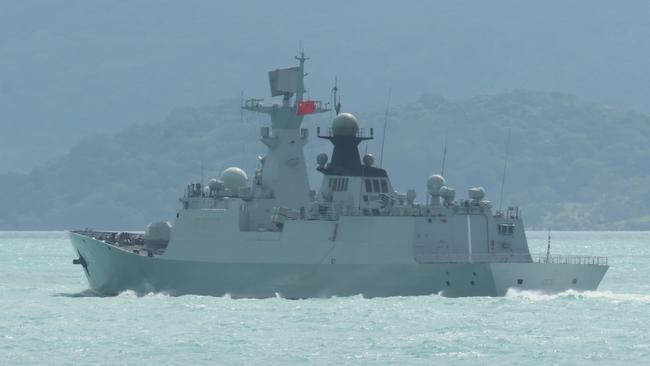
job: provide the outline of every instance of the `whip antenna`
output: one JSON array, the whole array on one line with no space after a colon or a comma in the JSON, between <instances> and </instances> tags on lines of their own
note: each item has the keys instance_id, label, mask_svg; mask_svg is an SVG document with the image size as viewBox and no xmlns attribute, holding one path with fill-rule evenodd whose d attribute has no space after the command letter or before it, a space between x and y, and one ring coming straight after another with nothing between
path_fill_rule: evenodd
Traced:
<instances>
[{"instance_id":1,"label":"whip antenna","mask_svg":"<svg viewBox=\"0 0 650 366\"><path fill-rule=\"evenodd\" d=\"M504 191L504 188L506 176L506 172L509 156L509 148L511 136L511 128L509 128L508 133L506 145L504 164L501 185L499 203L499 211L501 211L502 207Z\"/></svg>"},{"instance_id":2,"label":"whip antenna","mask_svg":"<svg viewBox=\"0 0 650 366\"><path fill-rule=\"evenodd\" d=\"M548 235L547 248L546 259L546 263L549 263L550 259L550 255L551 237L551 230L552 229L548 228Z\"/></svg>"},{"instance_id":3,"label":"whip antenna","mask_svg":"<svg viewBox=\"0 0 650 366\"><path fill-rule=\"evenodd\" d=\"M359 185L359 196L357 197L361 197L362 193L363 183L365 181L365 170L366 164L363 164L362 167L362 180L361 182L362 184ZM358 210L360 216L361 214L361 199L359 199L358 202ZM365 144L365 148L364 157L366 153L367 155L368 148L368 144L366 140Z\"/></svg>"},{"instance_id":4,"label":"whip antenna","mask_svg":"<svg viewBox=\"0 0 650 366\"><path fill-rule=\"evenodd\" d=\"M244 105L244 92L242 89L240 97L240 123L243 123Z\"/></svg>"},{"instance_id":5,"label":"whip antenna","mask_svg":"<svg viewBox=\"0 0 650 366\"><path fill-rule=\"evenodd\" d=\"M332 105L334 109L337 116L339 114L341 109L340 96L337 96L338 89L337 82L337 78L335 75L334 85L331 91L332 97ZM331 109L330 111L330 118L331 116Z\"/></svg>"},{"instance_id":6,"label":"whip antenna","mask_svg":"<svg viewBox=\"0 0 650 366\"><path fill-rule=\"evenodd\" d=\"M383 127L382 140L381 146L380 161L380 169L383 165L384 145L385 141L386 131L388 119L389 110L390 106L391 94L392 90L390 87L388 91L388 96L386 108L385 113L385 118Z\"/></svg>"},{"instance_id":7,"label":"whip antenna","mask_svg":"<svg viewBox=\"0 0 650 366\"><path fill-rule=\"evenodd\" d=\"M445 137L443 151L443 155L442 162L441 171L440 175L444 177L445 166L447 153L447 136L445 133Z\"/></svg>"}]
</instances>

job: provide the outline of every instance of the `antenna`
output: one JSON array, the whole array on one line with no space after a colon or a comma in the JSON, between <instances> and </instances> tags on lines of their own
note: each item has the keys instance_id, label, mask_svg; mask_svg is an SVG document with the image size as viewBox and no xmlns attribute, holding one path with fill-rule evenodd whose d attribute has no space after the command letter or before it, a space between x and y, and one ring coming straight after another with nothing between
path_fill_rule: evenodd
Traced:
<instances>
[{"instance_id":1,"label":"antenna","mask_svg":"<svg viewBox=\"0 0 650 366\"><path fill-rule=\"evenodd\" d=\"M546 263L549 263L550 259L550 255L551 237L551 230L549 226L548 231L548 235L547 248L546 259Z\"/></svg>"},{"instance_id":2,"label":"antenna","mask_svg":"<svg viewBox=\"0 0 650 366\"><path fill-rule=\"evenodd\" d=\"M506 172L509 156L509 148L511 136L511 128L509 128L508 133L508 135L506 144L505 157L501 185L499 203L499 211L501 211L502 207L504 191L505 180L506 178Z\"/></svg>"},{"instance_id":3,"label":"antenna","mask_svg":"<svg viewBox=\"0 0 650 366\"><path fill-rule=\"evenodd\" d=\"M443 156L442 160L441 171L440 175L444 177L445 166L447 153L447 134L445 134L444 144L443 151Z\"/></svg>"},{"instance_id":4,"label":"antenna","mask_svg":"<svg viewBox=\"0 0 650 366\"><path fill-rule=\"evenodd\" d=\"M340 96L337 96L338 89L337 82L337 78L335 75L334 86L331 90L332 98L332 104L334 107L336 115L340 114L341 105L340 100ZM331 118L331 109L330 111L330 120Z\"/></svg>"},{"instance_id":5,"label":"antenna","mask_svg":"<svg viewBox=\"0 0 650 366\"><path fill-rule=\"evenodd\" d=\"M358 206L358 212L361 217L361 200L363 187L365 183L365 171L366 165L362 163L362 179L360 180ZM364 157L366 153L367 155L368 148L368 144L366 140L365 145L365 150Z\"/></svg>"},{"instance_id":6,"label":"antenna","mask_svg":"<svg viewBox=\"0 0 650 366\"><path fill-rule=\"evenodd\" d=\"M201 187L205 186L204 185L204 162L202 158L201 160Z\"/></svg>"},{"instance_id":7,"label":"antenna","mask_svg":"<svg viewBox=\"0 0 650 366\"><path fill-rule=\"evenodd\" d=\"M243 123L244 105L244 92L242 89L240 97L240 123Z\"/></svg>"},{"instance_id":8,"label":"antenna","mask_svg":"<svg viewBox=\"0 0 650 366\"><path fill-rule=\"evenodd\" d=\"M383 165L384 145L385 141L386 131L388 119L390 104L392 88L389 88L388 93L387 103L385 113L385 118L383 128L382 141L381 145L380 162L380 169Z\"/></svg>"}]
</instances>

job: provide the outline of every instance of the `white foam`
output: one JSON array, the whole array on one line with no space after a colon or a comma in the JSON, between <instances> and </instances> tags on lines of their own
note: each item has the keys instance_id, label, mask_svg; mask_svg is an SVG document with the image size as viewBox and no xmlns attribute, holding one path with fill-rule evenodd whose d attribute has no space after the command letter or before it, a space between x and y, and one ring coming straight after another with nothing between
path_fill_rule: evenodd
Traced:
<instances>
[{"instance_id":1,"label":"white foam","mask_svg":"<svg viewBox=\"0 0 650 366\"><path fill-rule=\"evenodd\" d=\"M525 290L509 289L505 296L508 298L517 298L535 301L547 301L561 299L574 299L578 300L585 299L592 299L612 301L616 303L623 302L633 302L650 303L650 295L627 293L617 293L609 291L586 291L582 292L573 290L568 290L563 292L551 294L540 291L529 291Z\"/></svg>"}]
</instances>

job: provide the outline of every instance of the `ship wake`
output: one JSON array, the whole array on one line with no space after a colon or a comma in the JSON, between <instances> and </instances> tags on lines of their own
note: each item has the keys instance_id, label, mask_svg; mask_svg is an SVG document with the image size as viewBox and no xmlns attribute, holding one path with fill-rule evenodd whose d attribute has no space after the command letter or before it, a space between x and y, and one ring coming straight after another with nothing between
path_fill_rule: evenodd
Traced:
<instances>
[{"instance_id":1,"label":"ship wake","mask_svg":"<svg viewBox=\"0 0 650 366\"><path fill-rule=\"evenodd\" d=\"M617 303L626 303L630 302L650 304L650 295L630 293L619 293L608 291L582 291L568 290L563 292L551 294L540 291L536 291L509 289L506 294L506 298L520 299L530 301L543 301L566 300L602 300Z\"/></svg>"}]
</instances>

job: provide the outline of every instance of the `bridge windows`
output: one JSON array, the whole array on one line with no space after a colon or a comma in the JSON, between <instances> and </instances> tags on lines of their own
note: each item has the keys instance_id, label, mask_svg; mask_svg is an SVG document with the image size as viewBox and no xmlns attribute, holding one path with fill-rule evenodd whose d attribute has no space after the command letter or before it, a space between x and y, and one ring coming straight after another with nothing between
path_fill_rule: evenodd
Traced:
<instances>
[{"instance_id":1,"label":"bridge windows","mask_svg":"<svg viewBox=\"0 0 650 366\"><path fill-rule=\"evenodd\" d=\"M331 191L336 192L347 192L348 188L349 178L341 178L338 177L334 178L330 178L328 183L328 187Z\"/></svg>"},{"instance_id":2,"label":"bridge windows","mask_svg":"<svg viewBox=\"0 0 650 366\"><path fill-rule=\"evenodd\" d=\"M373 188L374 192L380 192L380 184L378 179L373 179Z\"/></svg>"},{"instance_id":3,"label":"bridge windows","mask_svg":"<svg viewBox=\"0 0 650 366\"><path fill-rule=\"evenodd\" d=\"M387 193L388 191L388 187L387 180L383 179L379 182L381 182L381 187L382 193Z\"/></svg>"},{"instance_id":4,"label":"bridge windows","mask_svg":"<svg viewBox=\"0 0 650 366\"><path fill-rule=\"evenodd\" d=\"M510 223L506 224L505 223L503 224L498 224L498 230L499 234L504 235L512 235L514 234L515 224Z\"/></svg>"},{"instance_id":5,"label":"bridge windows","mask_svg":"<svg viewBox=\"0 0 650 366\"><path fill-rule=\"evenodd\" d=\"M364 184L365 182L365 186L366 192L371 193L388 193L388 183L386 179L365 179Z\"/></svg>"}]
</instances>

